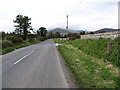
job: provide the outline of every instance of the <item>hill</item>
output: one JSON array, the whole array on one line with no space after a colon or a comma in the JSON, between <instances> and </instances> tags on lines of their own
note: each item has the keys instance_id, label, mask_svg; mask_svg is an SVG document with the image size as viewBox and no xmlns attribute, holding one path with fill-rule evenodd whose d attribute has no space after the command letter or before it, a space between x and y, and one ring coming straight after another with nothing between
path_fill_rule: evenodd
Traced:
<instances>
[{"instance_id":1,"label":"hill","mask_svg":"<svg viewBox=\"0 0 120 90\"><path fill-rule=\"evenodd\" d=\"M70 33L74 33L74 31L70 30L68 30L60 28L56 28L52 30L49 31L55 32L59 32L59 33L64 35Z\"/></svg>"},{"instance_id":2,"label":"hill","mask_svg":"<svg viewBox=\"0 0 120 90\"><path fill-rule=\"evenodd\" d=\"M116 29L108 28L105 28L95 31L95 33L99 33L110 32L116 31L120 30L120 29Z\"/></svg>"},{"instance_id":3,"label":"hill","mask_svg":"<svg viewBox=\"0 0 120 90\"><path fill-rule=\"evenodd\" d=\"M49 31L55 32L59 32L59 33L64 35L70 33L78 33L84 31L82 30L76 30L78 31L72 30L68 30L61 28L56 28L52 30Z\"/></svg>"},{"instance_id":4,"label":"hill","mask_svg":"<svg viewBox=\"0 0 120 90\"><path fill-rule=\"evenodd\" d=\"M75 32L79 33L85 31L83 30L76 30Z\"/></svg>"}]
</instances>

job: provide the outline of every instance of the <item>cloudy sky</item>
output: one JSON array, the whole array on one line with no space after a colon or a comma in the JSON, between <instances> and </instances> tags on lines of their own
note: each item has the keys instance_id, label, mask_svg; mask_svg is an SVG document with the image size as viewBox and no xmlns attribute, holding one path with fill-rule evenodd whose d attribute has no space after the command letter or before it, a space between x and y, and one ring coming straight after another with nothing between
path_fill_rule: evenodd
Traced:
<instances>
[{"instance_id":1,"label":"cloudy sky","mask_svg":"<svg viewBox=\"0 0 120 90\"><path fill-rule=\"evenodd\" d=\"M118 28L118 2L119 0L78 0L1 0L0 11L0 31L10 32L14 31L15 28L13 27L14 23L13 22L18 14L21 14L25 16L31 17L32 27L36 30L40 27L45 27L49 30L57 27L64 28L66 27L66 15L70 16L69 17L69 29L76 30L83 30L94 31L103 28Z\"/></svg>"}]
</instances>

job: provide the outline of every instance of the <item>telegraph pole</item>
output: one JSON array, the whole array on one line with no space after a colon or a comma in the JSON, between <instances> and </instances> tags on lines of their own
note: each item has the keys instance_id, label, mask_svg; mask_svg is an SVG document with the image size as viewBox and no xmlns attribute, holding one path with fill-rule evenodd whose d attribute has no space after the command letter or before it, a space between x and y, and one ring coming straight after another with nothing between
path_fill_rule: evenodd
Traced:
<instances>
[{"instance_id":1,"label":"telegraph pole","mask_svg":"<svg viewBox=\"0 0 120 90\"><path fill-rule=\"evenodd\" d=\"M66 30L68 30L68 15L66 16L67 18L67 23Z\"/></svg>"}]
</instances>

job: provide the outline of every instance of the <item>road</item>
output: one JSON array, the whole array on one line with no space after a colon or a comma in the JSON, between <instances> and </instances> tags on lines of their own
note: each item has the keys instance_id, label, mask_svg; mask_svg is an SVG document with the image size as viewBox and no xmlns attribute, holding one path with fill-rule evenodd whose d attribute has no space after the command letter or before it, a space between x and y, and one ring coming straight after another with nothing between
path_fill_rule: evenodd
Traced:
<instances>
[{"instance_id":1,"label":"road","mask_svg":"<svg viewBox=\"0 0 120 90\"><path fill-rule=\"evenodd\" d=\"M2 88L69 88L69 83L68 83L61 65L55 43L54 44L53 40L47 40L43 42L38 44L33 45L16 50L10 53L6 54L2 56Z\"/></svg>"}]
</instances>

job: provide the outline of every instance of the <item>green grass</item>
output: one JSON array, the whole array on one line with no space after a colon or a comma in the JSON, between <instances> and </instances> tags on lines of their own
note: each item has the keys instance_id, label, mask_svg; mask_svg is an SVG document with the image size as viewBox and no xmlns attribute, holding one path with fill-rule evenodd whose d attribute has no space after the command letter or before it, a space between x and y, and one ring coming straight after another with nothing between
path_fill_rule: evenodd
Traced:
<instances>
[{"instance_id":1,"label":"green grass","mask_svg":"<svg viewBox=\"0 0 120 90\"><path fill-rule=\"evenodd\" d=\"M93 56L97 58L102 59L105 61L108 61L117 66L120 67L120 64L118 63L120 63L118 59L118 40L114 40L104 39L97 39L99 40L92 39L89 39L85 40L75 40L71 42L71 46L72 44L73 46L78 48L80 50L89 55ZM112 44L112 53L110 54L107 53L107 50L108 46L107 48L108 42L111 42Z\"/></svg>"},{"instance_id":2,"label":"green grass","mask_svg":"<svg viewBox=\"0 0 120 90\"><path fill-rule=\"evenodd\" d=\"M117 60L119 60L119 58L115 56L118 55L118 50L119 52L118 45L118 40L120 39L116 40L103 39L95 40L94 39L80 40L81 39L70 41L64 40L64 41L57 39L58 40L53 40L57 43L64 43L64 44L59 46L58 48L60 52L64 58L67 64L71 70L74 76L77 83L78 83L79 87L84 88L115 88L120 86L120 79L118 75L118 71L119 65ZM113 51L112 53L108 55L107 52L107 44L108 42L112 42L113 44Z\"/></svg>"},{"instance_id":3,"label":"green grass","mask_svg":"<svg viewBox=\"0 0 120 90\"><path fill-rule=\"evenodd\" d=\"M31 43L27 41L24 41L24 44L16 44L11 47L10 47L0 50L0 54L5 54L10 52L16 49L17 49L28 46L33 44L40 43L42 41L38 41Z\"/></svg>"},{"instance_id":4,"label":"green grass","mask_svg":"<svg viewBox=\"0 0 120 90\"><path fill-rule=\"evenodd\" d=\"M70 41L66 40L54 39L54 42L57 43L66 43Z\"/></svg>"},{"instance_id":5,"label":"green grass","mask_svg":"<svg viewBox=\"0 0 120 90\"><path fill-rule=\"evenodd\" d=\"M105 61L108 61L117 66L120 67L120 58L118 54L120 54L120 49L119 47L120 43L117 42L120 42L120 38L115 40L105 39L90 39L82 40L78 39L71 41L66 40L62 41L64 40L60 40L58 39L54 41L60 43L58 42L62 42L67 44L71 44L72 45L81 51L82 51L87 54L93 56L97 58L102 59ZM110 54L107 53L108 46L107 46L109 41L110 42L112 43L112 53Z\"/></svg>"},{"instance_id":6,"label":"green grass","mask_svg":"<svg viewBox=\"0 0 120 90\"><path fill-rule=\"evenodd\" d=\"M86 54L83 52L79 50L75 47L69 44L65 44L63 45L58 47L59 50L64 58L66 62L70 68L75 78L77 83L78 83L79 87L84 88L94 88L92 87L99 88L114 88L118 87L118 79L120 82L120 78L117 77L118 73L117 71L117 67L116 67L112 65L108 62L104 62L104 61L94 57Z\"/></svg>"}]
</instances>

